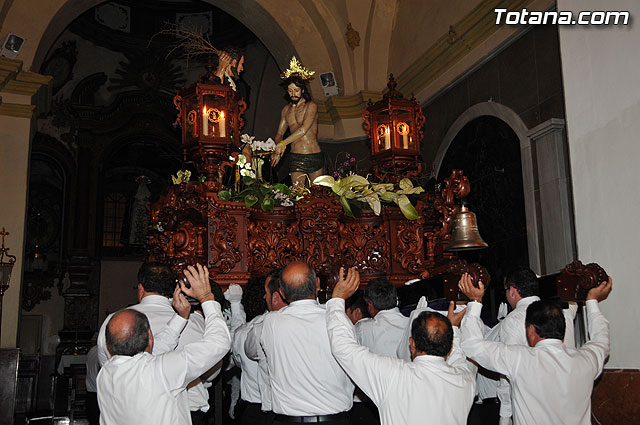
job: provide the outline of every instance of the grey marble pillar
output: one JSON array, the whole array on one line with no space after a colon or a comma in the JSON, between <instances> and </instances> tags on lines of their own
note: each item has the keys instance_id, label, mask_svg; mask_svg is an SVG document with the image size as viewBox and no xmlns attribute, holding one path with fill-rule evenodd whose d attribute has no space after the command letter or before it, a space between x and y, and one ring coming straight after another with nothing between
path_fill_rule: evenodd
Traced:
<instances>
[{"instance_id":1,"label":"grey marble pillar","mask_svg":"<svg viewBox=\"0 0 640 425\"><path fill-rule=\"evenodd\" d=\"M535 201L535 219L537 230L537 244L540 272L544 275L557 272L576 258L576 250L574 226L573 201L571 193L571 181L567 145L564 131L565 127L565 120L553 118L529 130L527 134L530 141L531 157L532 185L525 189L532 190Z\"/></svg>"}]
</instances>

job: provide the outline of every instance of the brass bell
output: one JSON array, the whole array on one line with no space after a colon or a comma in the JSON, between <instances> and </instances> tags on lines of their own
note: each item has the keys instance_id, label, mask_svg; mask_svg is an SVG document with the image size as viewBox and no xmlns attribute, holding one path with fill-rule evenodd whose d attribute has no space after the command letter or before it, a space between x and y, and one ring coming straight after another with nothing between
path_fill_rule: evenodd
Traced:
<instances>
[{"instance_id":1,"label":"brass bell","mask_svg":"<svg viewBox=\"0 0 640 425\"><path fill-rule=\"evenodd\" d=\"M485 248L489 246L481 237L478 230L476 215L467 209L466 205L463 204L459 212L455 216L451 238L446 249L448 251L459 251Z\"/></svg>"}]
</instances>

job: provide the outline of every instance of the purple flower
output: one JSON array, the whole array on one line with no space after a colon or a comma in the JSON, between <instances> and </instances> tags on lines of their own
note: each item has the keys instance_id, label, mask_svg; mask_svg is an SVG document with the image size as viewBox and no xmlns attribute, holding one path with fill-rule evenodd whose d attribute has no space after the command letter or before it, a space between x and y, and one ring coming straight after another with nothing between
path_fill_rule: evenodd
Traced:
<instances>
[{"instance_id":1,"label":"purple flower","mask_svg":"<svg viewBox=\"0 0 640 425\"><path fill-rule=\"evenodd\" d=\"M353 157L351 157L350 159L350 163L351 161L352 163L356 161L357 160Z\"/></svg>"}]
</instances>

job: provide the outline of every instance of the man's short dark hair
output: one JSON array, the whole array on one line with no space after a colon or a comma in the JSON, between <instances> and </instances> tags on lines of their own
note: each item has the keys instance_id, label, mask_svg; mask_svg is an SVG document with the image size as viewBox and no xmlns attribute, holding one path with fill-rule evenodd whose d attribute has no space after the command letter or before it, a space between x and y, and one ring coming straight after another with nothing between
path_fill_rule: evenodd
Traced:
<instances>
[{"instance_id":1,"label":"man's short dark hair","mask_svg":"<svg viewBox=\"0 0 640 425\"><path fill-rule=\"evenodd\" d=\"M293 75L288 78L281 84L286 90L291 83L292 83L301 89L301 96L307 101L311 101L311 96L307 85L307 81L295 75ZM285 99L290 103L289 93L285 94Z\"/></svg>"},{"instance_id":2,"label":"man's short dark hair","mask_svg":"<svg viewBox=\"0 0 640 425\"><path fill-rule=\"evenodd\" d=\"M365 300L371 303L376 310L386 310L394 308L397 306L397 294L396 289L392 283L386 279L382 278L377 278L368 283L365 288L364 295Z\"/></svg>"},{"instance_id":3,"label":"man's short dark hair","mask_svg":"<svg viewBox=\"0 0 640 425\"><path fill-rule=\"evenodd\" d=\"M507 275L505 279L505 289L509 289L510 287L514 287L522 298L525 298L531 296L537 296L539 293L539 285L537 277L533 271L526 267L518 267L511 270Z\"/></svg>"},{"instance_id":4,"label":"man's short dark hair","mask_svg":"<svg viewBox=\"0 0 640 425\"><path fill-rule=\"evenodd\" d=\"M246 321L248 322L257 316L264 313L267 309L267 305L264 298L265 292L265 280L264 276L259 278L251 278L245 287L242 297L241 304L243 305L246 315Z\"/></svg>"},{"instance_id":5,"label":"man's short dark hair","mask_svg":"<svg viewBox=\"0 0 640 425\"><path fill-rule=\"evenodd\" d=\"M141 266L138 272L137 279L139 283L143 286L145 291L148 292L157 293L169 298L173 295L177 282L174 274L168 265L157 262L144 262Z\"/></svg>"},{"instance_id":6,"label":"man's short dark hair","mask_svg":"<svg viewBox=\"0 0 640 425\"><path fill-rule=\"evenodd\" d=\"M274 294L274 293L278 292L281 287L281 278L283 267L276 267L269 272L266 277L268 281L267 287L270 294Z\"/></svg>"},{"instance_id":7,"label":"man's short dark hair","mask_svg":"<svg viewBox=\"0 0 640 425\"><path fill-rule=\"evenodd\" d=\"M145 351L149 343L149 329L150 327L148 319L144 313L131 309L126 309L114 314L107 325L106 332L106 344L113 356L118 355L129 356L133 356L141 352ZM118 314L124 312L133 312L135 315L135 322L133 328L126 335L118 336L114 335L111 324L112 320Z\"/></svg>"},{"instance_id":8,"label":"man's short dark hair","mask_svg":"<svg viewBox=\"0 0 640 425\"><path fill-rule=\"evenodd\" d=\"M538 336L542 338L557 339L562 340L565 335L566 326L565 319L560 303L554 299L536 301L529 305L526 312L525 327L533 325Z\"/></svg>"},{"instance_id":9,"label":"man's short dark hair","mask_svg":"<svg viewBox=\"0 0 640 425\"><path fill-rule=\"evenodd\" d=\"M287 303L316 296L316 275L314 269L310 265L306 264L307 269L306 273L293 276L294 280L290 275L288 281L285 277L284 269L281 276L280 283L283 294Z\"/></svg>"},{"instance_id":10,"label":"man's short dark hair","mask_svg":"<svg viewBox=\"0 0 640 425\"><path fill-rule=\"evenodd\" d=\"M411 328L411 334L417 351L430 355L446 357L452 348L453 338L453 329L451 323L447 317L435 312L426 311L421 313L413 322ZM440 326L428 326L429 321L436 320Z\"/></svg>"},{"instance_id":11,"label":"man's short dark hair","mask_svg":"<svg viewBox=\"0 0 640 425\"><path fill-rule=\"evenodd\" d=\"M353 295L346 300L345 305L346 309L351 312L357 309L360 309L363 318L370 317L367 306L367 303L364 298L364 292L359 288Z\"/></svg>"}]
</instances>

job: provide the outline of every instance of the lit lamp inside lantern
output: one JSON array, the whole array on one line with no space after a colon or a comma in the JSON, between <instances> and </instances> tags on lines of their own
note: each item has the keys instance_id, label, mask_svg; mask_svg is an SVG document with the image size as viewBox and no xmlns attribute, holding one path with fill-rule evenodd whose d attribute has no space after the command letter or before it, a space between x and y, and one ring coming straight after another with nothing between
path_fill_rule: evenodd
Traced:
<instances>
[{"instance_id":1,"label":"lit lamp inside lantern","mask_svg":"<svg viewBox=\"0 0 640 425\"><path fill-rule=\"evenodd\" d=\"M203 108L203 133L201 133L205 136L208 136L208 115L207 110L205 105Z\"/></svg>"},{"instance_id":2,"label":"lit lamp inside lantern","mask_svg":"<svg viewBox=\"0 0 640 425\"><path fill-rule=\"evenodd\" d=\"M226 129L225 116L224 111L221 111L219 115L219 131L220 137L226 137Z\"/></svg>"},{"instance_id":3,"label":"lit lamp inside lantern","mask_svg":"<svg viewBox=\"0 0 640 425\"><path fill-rule=\"evenodd\" d=\"M391 147L390 136L390 130L388 126L383 124L382 124L378 126L377 130L379 145L381 149L380 150L386 149L390 149Z\"/></svg>"},{"instance_id":4,"label":"lit lamp inside lantern","mask_svg":"<svg viewBox=\"0 0 640 425\"><path fill-rule=\"evenodd\" d=\"M409 135L410 129L408 124L404 122L399 122L396 127L397 132L399 133L402 138L402 143L403 149L409 149L410 143L410 137Z\"/></svg>"}]
</instances>

